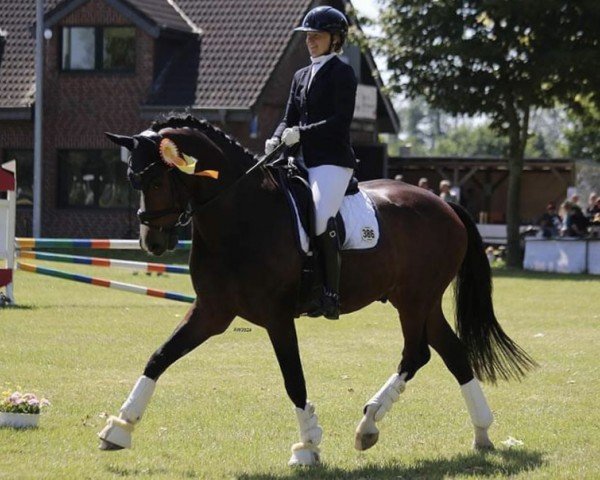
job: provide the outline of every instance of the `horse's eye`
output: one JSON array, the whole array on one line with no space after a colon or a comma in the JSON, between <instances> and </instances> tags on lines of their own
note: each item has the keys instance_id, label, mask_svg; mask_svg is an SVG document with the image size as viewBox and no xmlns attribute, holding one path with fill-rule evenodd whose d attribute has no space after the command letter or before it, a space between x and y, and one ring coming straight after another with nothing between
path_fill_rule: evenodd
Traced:
<instances>
[{"instance_id":1,"label":"horse's eye","mask_svg":"<svg viewBox=\"0 0 600 480\"><path fill-rule=\"evenodd\" d=\"M153 190L157 190L161 188L162 184L163 183L159 180L153 180L150 185Z\"/></svg>"}]
</instances>

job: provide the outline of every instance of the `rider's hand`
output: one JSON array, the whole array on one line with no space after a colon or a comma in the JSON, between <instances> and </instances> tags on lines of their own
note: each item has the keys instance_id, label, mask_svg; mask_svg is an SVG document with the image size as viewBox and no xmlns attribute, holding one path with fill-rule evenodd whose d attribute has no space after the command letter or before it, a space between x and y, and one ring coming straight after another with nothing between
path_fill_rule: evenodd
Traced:
<instances>
[{"instance_id":1,"label":"rider's hand","mask_svg":"<svg viewBox=\"0 0 600 480\"><path fill-rule=\"evenodd\" d=\"M271 138L266 140L265 143L265 154L269 154L273 151L274 151L276 147L280 144L280 139L277 137L273 137Z\"/></svg>"},{"instance_id":2,"label":"rider's hand","mask_svg":"<svg viewBox=\"0 0 600 480\"><path fill-rule=\"evenodd\" d=\"M297 126L294 127L286 128L283 132L281 140L289 147L290 147L296 144L300 141L300 134L299 130Z\"/></svg>"}]
</instances>

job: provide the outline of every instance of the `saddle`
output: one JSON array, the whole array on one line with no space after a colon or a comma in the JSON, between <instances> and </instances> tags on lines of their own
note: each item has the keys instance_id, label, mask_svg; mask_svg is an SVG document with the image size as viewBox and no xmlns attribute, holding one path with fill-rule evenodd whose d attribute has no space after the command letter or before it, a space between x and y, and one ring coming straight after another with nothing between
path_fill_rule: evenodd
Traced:
<instances>
[{"instance_id":1,"label":"saddle","mask_svg":"<svg viewBox=\"0 0 600 480\"><path fill-rule=\"evenodd\" d=\"M303 262L299 292L295 312L296 317L314 310L314 306L318 301L321 294L323 282L323 273L315 246L315 209L312 194L308 180L308 170L300 157L295 158L289 157L286 162L280 159L267 166L278 184L287 201L293 226L299 222L309 238L309 245L306 252L302 245L298 228L294 228L296 244L298 250L302 256ZM340 245L345 242L346 232L343 216L339 212L336 216ZM353 175L345 192L346 196L358 193L358 181Z\"/></svg>"}]
</instances>

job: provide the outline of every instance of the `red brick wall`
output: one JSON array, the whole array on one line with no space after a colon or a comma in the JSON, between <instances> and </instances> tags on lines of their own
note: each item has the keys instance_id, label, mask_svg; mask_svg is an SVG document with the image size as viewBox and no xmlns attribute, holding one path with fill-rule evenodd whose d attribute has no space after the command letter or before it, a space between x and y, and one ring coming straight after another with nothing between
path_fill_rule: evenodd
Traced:
<instances>
[{"instance_id":1,"label":"red brick wall","mask_svg":"<svg viewBox=\"0 0 600 480\"><path fill-rule=\"evenodd\" d=\"M136 28L136 65L134 74L80 73L61 72L59 66L61 26L72 25L130 25L129 21L101 0L91 0L64 18L60 25L53 28L53 38L45 43L44 112L43 135L43 174L42 235L50 237L56 236L82 238L93 236L121 238L130 230L131 218L138 206L131 212L124 209L109 210L95 209L58 208L58 168L57 149L116 149L114 145L105 138L103 131L124 132L138 132L148 127L148 121L141 119L139 107L144 101L152 84L154 53L154 40L140 30ZM33 149L33 121L13 122L0 122L0 149ZM31 235L31 210L19 208L17 215L17 235Z\"/></svg>"},{"instance_id":2,"label":"red brick wall","mask_svg":"<svg viewBox=\"0 0 600 480\"><path fill-rule=\"evenodd\" d=\"M130 25L129 21L101 0L92 0L65 17L54 30L52 39L47 43L45 60L44 99L44 185L43 232L45 236L86 237L107 237L122 238L129 228L131 212L124 210L58 208L58 164L57 151L63 149L112 149L117 148L104 137L103 132L137 132L143 130L148 124L140 118L139 105L143 102L152 83L154 46L153 39L140 30L136 28L136 65L134 74L114 74L90 72L61 72L59 65L61 26L76 25Z\"/></svg>"}]
</instances>

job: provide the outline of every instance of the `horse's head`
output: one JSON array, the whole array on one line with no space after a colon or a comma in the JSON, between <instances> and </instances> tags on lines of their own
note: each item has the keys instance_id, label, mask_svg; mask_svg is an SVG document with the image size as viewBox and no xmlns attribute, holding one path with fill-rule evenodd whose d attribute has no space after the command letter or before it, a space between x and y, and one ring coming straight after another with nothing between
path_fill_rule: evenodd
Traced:
<instances>
[{"instance_id":1,"label":"horse's head","mask_svg":"<svg viewBox=\"0 0 600 480\"><path fill-rule=\"evenodd\" d=\"M128 164L128 177L132 187L141 192L140 208L137 214L140 222L140 245L145 251L159 256L167 250L173 250L177 243L176 228L190 223L192 208L192 198L191 193L192 179L204 178L214 181L219 178L219 162L223 157L223 153L211 142L201 134L196 134L188 129L178 129L166 128L158 131L148 130L132 137L106 133L109 139L118 145L127 148L130 153ZM210 186L204 190L211 191Z\"/></svg>"}]
</instances>

